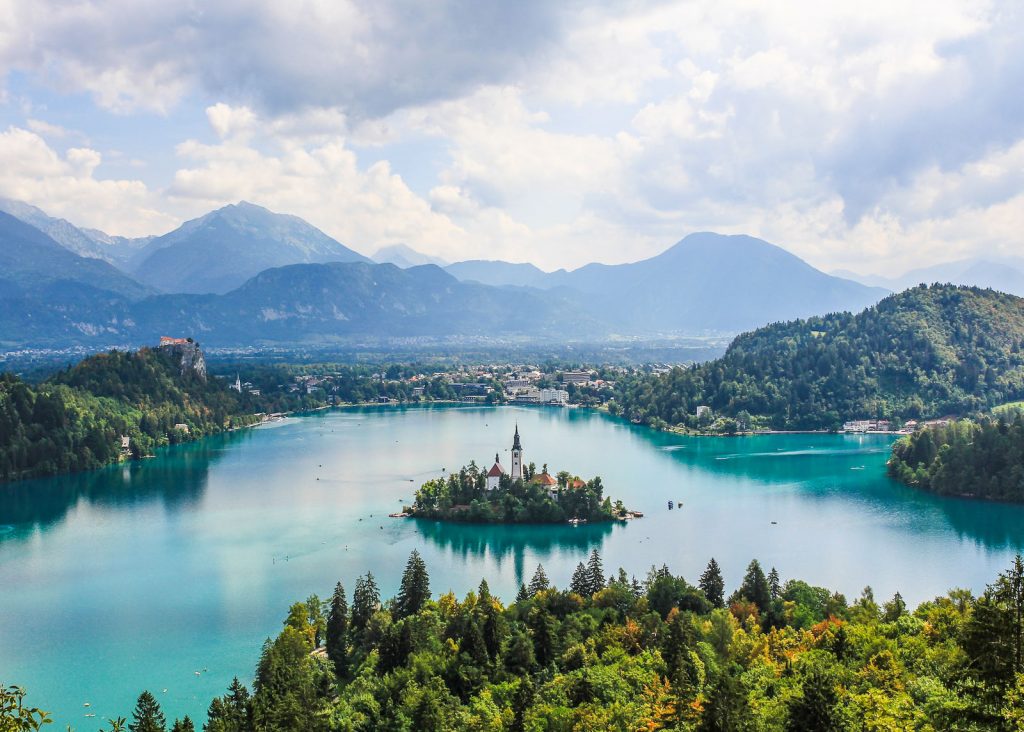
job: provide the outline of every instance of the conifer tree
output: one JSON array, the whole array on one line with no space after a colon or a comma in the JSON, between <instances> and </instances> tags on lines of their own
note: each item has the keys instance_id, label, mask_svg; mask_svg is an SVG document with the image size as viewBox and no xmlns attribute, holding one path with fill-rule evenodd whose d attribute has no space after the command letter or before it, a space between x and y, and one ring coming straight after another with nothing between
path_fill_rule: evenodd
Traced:
<instances>
[{"instance_id":1,"label":"conifer tree","mask_svg":"<svg viewBox=\"0 0 1024 732\"><path fill-rule=\"evenodd\" d=\"M541 564L539 564L528 587L528 593L530 598L534 597L539 592L549 589L549 580Z\"/></svg>"},{"instance_id":2,"label":"conifer tree","mask_svg":"<svg viewBox=\"0 0 1024 732\"><path fill-rule=\"evenodd\" d=\"M491 602L492 598L486 579L482 579L478 587L478 600L482 607L483 606Z\"/></svg>"},{"instance_id":3,"label":"conifer tree","mask_svg":"<svg viewBox=\"0 0 1024 732\"><path fill-rule=\"evenodd\" d=\"M133 720L128 726L130 732L166 732L166 720L155 697L148 691L143 691L138 698L133 714Z\"/></svg>"},{"instance_id":4,"label":"conifer tree","mask_svg":"<svg viewBox=\"0 0 1024 732\"><path fill-rule=\"evenodd\" d=\"M589 586L590 588L589 576L586 567L580 562L577 566L573 574L570 584L570 591L586 598L589 594Z\"/></svg>"},{"instance_id":5,"label":"conifer tree","mask_svg":"<svg viewBox=\"0 0 1024 732\"><path fill-rule=\"evenodd\" d=\"M516 604L521 604L527 602L530 598L530 594L528 589L525 584L521 583L516 597Z\"/></svg>"},{"instance_id":6,"label":"conifer tree","mask_svg":"<svg viewBox=\"0 0 1024 732\"><path fill-rule=\"evenodd\" d=\"M838 732L844 728L837 708L838 696L836 690L836 683L830 674L819 668L813 668L803 681L801 685L802 694L791 698L788 704L789 715L786 725L787 732L805 732L809 730L819 730L823 732Z\"/></svg>"},{"instance_id":7,"label":"conifer tree","mask_svg":"<svg viewBox=\"0 0 1024 732\"><path fill-rule=\"evenodd\" d=\"M780 577L775 567L772 567L767 578L769 587L770 599L773 601L780 599L782 595L782 590Z\"/></svg>"},{"instance_id":8,"label":"conifer tree","mask_svg":"<svg viewBox=\"0 0 1024 732\"><path fill-rule=\"evenodd\" d=\"M589 558L587 568L589 592L586 594L593 595L605 587L605 580L603 572L603 564L600 556L596 548L592 550Z\"/></svg>"},{"instance_id":9,"label":"conifer tree","mask_svg":"<svg viewBox=\"0 0 1024 732\"><path fill-rule=\"evenodd\" d=\"M395 603L395 618L399 619L413 615L418 612L430 597L429 578L426 566L418 551L414 549L411 553L402 576L400 588Z\"/></svg>"},{"instance_id":10,"label":"conifer tree","mask_svg":"<svg viewBox=\"0 0 1024 732\"><path fill-rule=\"evenodd\" d=\"M360 642L367 625L372 616L380 607L380 593L372 573L368 572L365 576L357 579L354 590L350 626L350 632L355 642Z\"/></svg>"},{"instance_id":11,"label":"conifer tree","mask_svg":"<svg viewBox=\"0 0 1024 732\"><path fill-rule=\"evenodd\" d=\"M754 559L749 565L738 593L740 597L756 604L759 610L763 613L770 608L770 591L767 579L758 560Z\"/></svg>"},{"instance_id":12,"label":"conifer tree","mask_svg":"<svg viewBox=\"0 0 1024 732\"><path fill-rule=\"evenodd\" d=\"M719 565L715 559L711 558L704 572L699 579L699 588L703 591L705 596L712 606L719 608L724 607L724 582Z\"/></svg>"},{"instance_id":13,"label":"conifer tree","mask_svg":"<svg viewBox=\"0 0 1024 732\"><path fill-rule=\"evenodd\" d=\"M345 591L340 580L336 585L331 601L326 624L326 648L328 656L334 666L338 678L346 678L348 670L348 654L347 645L348 641L349 611Z\"/></svg>"},{"instance_id":14,"label":"conifer tree","mask_svg":"<svg viewBox=\"0 0 1024 732\"><path fill-rule=\"evenodd\" d=\"M251 715L251 698L247 688L235 677L230 686L228 692L225 696L216 698L211 702L208 712L208 719L203 732L246 732L252 728Z\"/></svg>"},{"instance_id":15,"label":"conifer tree","mask_svg":"<svg viewBox=\"0 0 1024 732\"><path fill-rule=\"evenodd\" d=\"M183 719L175 719L170 732L195 732L195 725L187 714Z\"/></svg>"}]
</instances>

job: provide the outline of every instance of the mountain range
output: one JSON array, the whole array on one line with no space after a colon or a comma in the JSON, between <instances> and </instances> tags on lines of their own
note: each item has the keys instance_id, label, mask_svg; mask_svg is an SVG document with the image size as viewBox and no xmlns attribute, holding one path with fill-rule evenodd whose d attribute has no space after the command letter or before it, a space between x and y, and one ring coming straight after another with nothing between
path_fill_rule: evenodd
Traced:
<instances>
[{"instance_id":1,"label":"mountain range","mask_svg":"<svg viewBox=\"0 0 1024 732\"><path fill-rule=\"evenodd\" d=\"M192 220L166 235L145 240L122 240L79 228L31 207L12 207L35 226L5 214L0 221L0 261L7 263L1 289L0 344L8 346L73 344L145 343L164 333L195 335L209 345L288 344L372 336L382 338L466 336L496 340L520 338L566 340L731 334L769 322L835 311L859 310L883 297L888 291L822 273L783 249L753 237L699 233L688 236L658 256L625 265L592 264L570 271L545 272L531 265L482 261L404 266L375 263L302 220L241 201ZM405 244L379 250L376 256L407 264L425 259ZM108 259L122 263L120 271Z\"/></svg>"},{"instance_id":2,"label":"mountain range","mask_svg":"<svg viewBox=\"0 0 1024 732\"><path fill-rule=\"evenodd\" d=\"M912 269L897 277L885 277L874 275L864 275L846 270L834 271L833 275L853 280L869 286L883 287L898 292L923 283L948 283L957 285L983 287L1024 297L1024 257L972 257L926 267Z\"/></svg>"}]
</instances>

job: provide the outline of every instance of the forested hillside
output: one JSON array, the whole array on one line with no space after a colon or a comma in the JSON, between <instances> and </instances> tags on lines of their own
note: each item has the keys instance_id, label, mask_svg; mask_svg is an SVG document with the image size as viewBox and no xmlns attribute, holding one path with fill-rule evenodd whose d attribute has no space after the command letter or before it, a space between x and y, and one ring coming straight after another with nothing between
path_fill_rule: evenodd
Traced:
<instances>
[{"instance_id":1,"label":"forested hillside","mask_svg":"<svg viewBox=\"0 0 1024 732\"><path fill-rule=\"evenodd\" d=\"M1021 646L1024 605L1024 564L1020 557L978 599L960 589L910 610L898 594L880 606L868 587L855 601L795 579L783 583L774 569L767 574L754 560L731 597L724 597L725 580L713 559L695 586L662 566L639 583L622 570L608 579L596 550L586 565L580 563L565 590L554 587L541 566L508 606L490 593L486 580L461 600L450 592L432 600L427 566L415 551L408 561L397 597L382 603L376 580L370 573L355 580L351 596L339 582L327 603L314 595L291 606L280 635L265 643L251 691L236 679L226 694L211 701L204 730L219 732L407 731L690 730L828 731L881 730L1020 730L1024 720L1024 681ZM143 692L131 717L130 730L185 732L199 727L188 717L168 725L153 694ZM115 720L105 730L124 729L124 720Z\"/></svg>"},{"instance_id":2,"label":"forested hillside","mask_svg":"<svg viewBox=\"0 0 1024 732\"><path fill-rule=\"evenodd\" d=\"M621 380L612 409L632 419L656 425L696 425L697 406L708 405L717 414L739 419L740 423L757 422L778 429L836 428L848 419L881 417L903 419L973 412L1024 396L1024 299L988 290L945 285L921 286L892 296L858 314L841 313L771 325L737 337L722 358L690 368L675 368L669 374Z\"/></svg>"},{"instance_id":3,"label":"forested hillside","mask_svg":"<svg viewBox=\"0 0 1024 732\"><path fill-rule=\"evenodd\" d=\"M1017 411L977 420L966 419L945 424L930 425L894 443L888 466L889 474L906 483L944 495L958 495L1018 502L1024 501L1024 414Z\"/></svg>"},{"instance_id":4,"label":"forested hillside","mask_svg":"<svg viewBox=\"0 0 1024 732\"><path fill-rule=\"evenodd\" d=\"M137 352L111 352L93 356L33 387L11 374L0 375L0 481L94 468L121 458L121 435L130 437L130 456L150 455L157 446L195 438L256 421L253 412L262 411L257 398L228 390L225 384L207 378L194 367L182 368L182 351L145 348Z\"/></svg>"}]
</instances>

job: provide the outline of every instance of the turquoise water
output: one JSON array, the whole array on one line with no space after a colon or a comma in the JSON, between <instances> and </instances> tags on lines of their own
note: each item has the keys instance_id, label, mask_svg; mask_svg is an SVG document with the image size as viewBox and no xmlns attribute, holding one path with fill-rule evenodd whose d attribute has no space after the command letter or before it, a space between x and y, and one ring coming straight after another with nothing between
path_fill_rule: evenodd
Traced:
<instances>
[{"instance_id":1,"label":"turquoise water","mask_svg":"<svg viewBox=\"0 0 1024 732\"><path fill-rule=\"evenodd\" d=\"M882 599L899 590L912 604L959 586L981 591L1024 545L1024 507L931 497L891 482L883 473L890 438L879 436L783 435L736 438L687 438L653 431L583 410L467 407L411 408L385 407L324 412L168 450L156 458L92 473L0 486L0 681L27 686L31 702L55 712L58 729L93 730L102 717L129 713L141 688L153 690L169 717L187 713L202 719L211 697L223 693L234 674L249 683L262 641L277 631L290 603L315 592L326 598L339 578L351 592L356 575L372 570L387 597L394 593L408 552L418 547L429 565L433 590L465 593L486 576L492 589L508 599L541 561L554 582L565 586L576 563L597 547L609 572L622 565L641 578L648 567L665 563L694 582L711 555L722 565L730 591L753 556L782 573L857 596L868 583ZM487 465L498 450L505 460L517 420L528 461L603 479L609 494L646 513L643 520L616 526L470 526L388 519L425 479L474 459ZM667 500L683 501L683 509L667 511Z\"/></svg>"}]
</instances>

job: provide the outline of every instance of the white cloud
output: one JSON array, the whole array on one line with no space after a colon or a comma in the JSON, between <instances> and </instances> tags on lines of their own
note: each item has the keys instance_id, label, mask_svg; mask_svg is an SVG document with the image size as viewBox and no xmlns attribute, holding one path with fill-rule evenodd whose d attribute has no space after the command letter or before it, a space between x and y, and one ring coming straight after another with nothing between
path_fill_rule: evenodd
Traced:
<instances>
[{"instance_id":1,"label":"white cloud","mask_svg":"<svg viewBox=\"0 0 1024 732\"><path fill-rule=\"evenodd\" d=\"M8 170L0 181L90 216L119 209L129 229L162 210L164 222L243 198L298 214L364 251L401 240L447 258L504 256L556 266L632 259L654 253L695 229L763 235L828 268L874 261L887 268L1019 245L1024 133L1024 11L1012 0L935 0L925 8L912 0L864 0L858 3L721 1L601 3L413 3L406 0L280 3L233 0L204 6L118 0L23 3L0 0L0 72L16 69L59 90L91 93L99 106L123 114L199 105L218 141L186 141L166 168L179 169L118 205L84 200L140 182L101 180L102 159L83 138L77 150L56 151L60 130L40 120L7 141Z\"/></svg>"},{"instance_id":2,"label":"white cloud","mask_svg":"<svg viewBox=\"0 0 1024 732\"><path fill-rule=\"evenodd\" d=\"M177 223L177 219L159 210L162 204L142 182L133 180L103 180L95 178L95 171L102 161L99 152L86 148L72 148L63 156L53 149L37 133L12 126L0 134L0 195L28 202L40 207L51 215L66 218L80 225L104 230L113 233L133 236L165 231Z\"/></svg>"}]
</instances>

